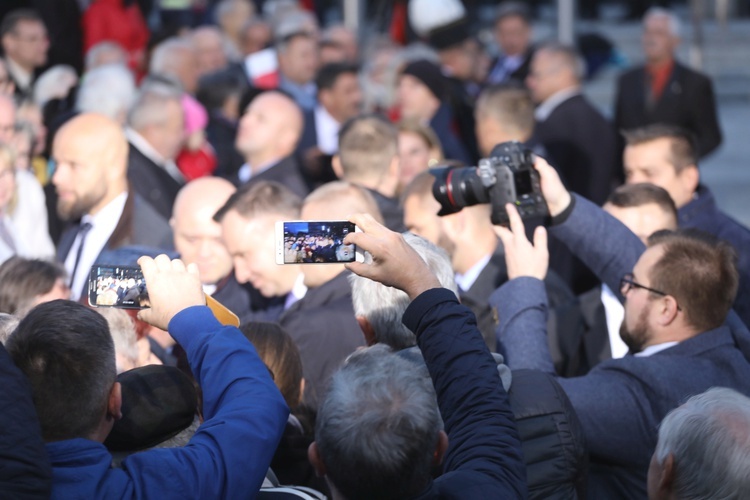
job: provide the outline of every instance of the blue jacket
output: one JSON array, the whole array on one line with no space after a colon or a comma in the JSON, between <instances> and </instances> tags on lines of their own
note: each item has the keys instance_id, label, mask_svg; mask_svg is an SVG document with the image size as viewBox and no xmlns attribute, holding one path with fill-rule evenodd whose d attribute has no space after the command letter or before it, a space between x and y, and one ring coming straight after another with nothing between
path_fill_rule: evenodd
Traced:
<instances>
[{"instance_id":1,"label":"blue jacket","mask_svg":"<svg viewBox=\"0 0 750 500\"><path fill-rule=\"evenodd\" d=\"M746 228L718 209L713 195L707 187L701 185L696 192L694 199L678 210L678 220L680 228L694 228L704 231L730 243L736 250L738 258L737 264L740 278L738 291L734 305L734 309L746 325L750 327L750 229Z\"/></svg>"},{"instance_id":2,"label":"blue jacket","mask_svg":"<svg viewBox=\"0 0 750 500\"><path fill-rule=\"evenodd\" d=\"M646 496L646 479L649 461L656 444L658 425L666 414L692 396L715 386L730 387L750 396L750 333L731 311L727 323L648 357L629 356L600 363L585 376L559 380L577 412L585 433L591 460L588 495L592 498L642 498ZM566 221L550 230L585 261L600 278L614 290L618 290L619 277L631 270L644 248L640 240L618 221L582 198L577 198L575 207ZM497 308L499 317L498 340L504 346L508 365L512 368L534 368L554 373L545 335L546 299L543 283L533 278L520 278L507 283L493 294L490 301Z\"/></svg>"},{"instance_id":3,"label":"blue jacket","mask_svg":"<svg viewBox=\"0 0 750 500\"><path fill-rule=\"evenodd\" d=\"M417 499L459 498L492 499L526 498L527 494L525 468L521 454L520 445L507 395L500 381L496 363L486 346L476 324L476 319L469 309L459 304L454 293L441 288L426 291L414 300L404 313L403 322L415 334L436 391L439 408L449 440L449 447L443 463L443 474L427 486Z\"/></svg>"},{"instance_id":4,"label":"blue jacket","mask_svg":"<svg viewBox=\"0 0 750 500\"><path fill-rule=\"evenodd\" d=\"M84 439L75 439L46 444L53 468L52 497L62 499L167 498L253 498L260 488L286 423L289 411L282 397L251 343L236 328L222 326L206 306L195 306L178 313L169 323L169 332L184 348L194 374L203 391L203 407L205 420L187 446L182 448L156 449L134 454L124 460L121 469L111 468L111 456L102 444Z\"/></svg>"}]
</instances>

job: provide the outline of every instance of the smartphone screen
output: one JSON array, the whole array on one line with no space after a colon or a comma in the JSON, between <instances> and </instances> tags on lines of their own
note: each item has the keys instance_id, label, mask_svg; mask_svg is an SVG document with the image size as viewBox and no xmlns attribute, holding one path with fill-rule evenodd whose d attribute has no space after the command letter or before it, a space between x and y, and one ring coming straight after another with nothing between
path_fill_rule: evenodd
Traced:
<instances>
[{"instance_id":1,"label":"smartphone screen","mask_svg":"<svg viewBox=\"0 0 750 500\"><path fill-rule=\"evenodd\" d=\"M347 234L356 231L356 226L348 221L287 221L277 223L277 237L282 239L276 241L284 246L277 249L277 263L290 264L325 263L341 263L354 262L357 258L356 246L351 244L345 245L343 241Z\"/></svg>"},{"instance_id":2,"label":"smartphone screen","mask_svg":"<svg viewBox=\"0 0 750 500\"><path fill-rule=\"evenodd\" d=\"M94 265L91 270L89 282L89 304L93 306L115 307L133 309L140 309L150 307L148 292L140 267Z\"/></svg>"}]
</instances>

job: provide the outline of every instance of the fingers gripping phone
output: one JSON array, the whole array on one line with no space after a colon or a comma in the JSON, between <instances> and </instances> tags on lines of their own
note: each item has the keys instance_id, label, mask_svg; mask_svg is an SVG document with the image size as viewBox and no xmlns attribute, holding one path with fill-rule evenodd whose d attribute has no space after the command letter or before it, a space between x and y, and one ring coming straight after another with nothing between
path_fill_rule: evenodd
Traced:
<instances>
[{"instance_id":1,"label":"fingers gripping phone","mask_svg":"<svg viewBox=\"0 0 750 500\"><path fill-rule=\"evenodd\" d=\"M276 264L323 264L355 262L364 262L364 255L354 244L345 244L344 240L347 234L361 231L352 222L340 221L278 221L275 228L276 238Z\"/></svg>"}]
</instances>

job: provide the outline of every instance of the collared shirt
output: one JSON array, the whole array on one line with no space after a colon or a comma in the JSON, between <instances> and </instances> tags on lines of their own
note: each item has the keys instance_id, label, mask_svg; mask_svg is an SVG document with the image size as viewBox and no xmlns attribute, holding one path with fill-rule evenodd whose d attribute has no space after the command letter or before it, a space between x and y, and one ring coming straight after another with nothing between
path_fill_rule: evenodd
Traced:
<instances>
[{"instance_id":1,"label":"collared shirt","mask_svg":"<svg viewBox=\"0 0 750 500\"><path fill-rule=\"evenodd\" d=\"M488 79L489 83L501 83L507 80L513 72L517 70L522 64L524 60L524 54L518 54L511 56L507 56L500 58L492 70Z\"/></svg>"},{"instance_id":2,"label":"collared shirt","mask_svg":"<svg viewBox=\"0 0 750 500\"><path fill-rule=\"evenodd\" d=\"M186 181L184 176L173 160L168 160L162 157L145 138L132 128L126 126L125 134L129 142L145 156L168 173L173 178L180 184L184 184Z\"/></svg>"},{"instance_id":3,"label":"collared shirt","mask_svg":"<svg viewBox=\"0 0 750 500\"><path fill-rule=\"evenodd\" d=\"M296 280L292 290L287 295L284 305L284 310L288 309L295 303L300 300L305 296L308 289L304 284L304 276L301 272Z\"/></svg>"},{"instance_id":4,"label":"collared shirt","mask_svg":"<svg viewBox=\"0 0 750 500\"><path fill-rule=\"evenodd\" d=\"M623 357L628 353L629 349L620 336L620 328L624 319L624 308L622 304L609 287L604 283L601 288L601 301L604 308L612 358L614 359Z\"/></svg>"},{"instance_id":5,"label":"collared shirt","mask_svg":"<svg viewBox=\"0 0 750 500\"><path fill-rule=\"evenodd\" d=\"M314 113L315 127L317 138L317 144L320 150L325 154L332 155L338 152L338 136L340 127L340 123L333 118L327 110L320 104L316 106Z\"/></svg>"},{"instance_id":6,"label":"collared shirt","mask_svg":"<svg viewBox=\"0 0 750 500\"><path fill-rule=\"evenodd\" d=\"M76 270L76 275L72 277L71 290L71 300L78 300L82 290L89 277L91 268L114 231L122 215L127 200L128 192L123 192L111 201L93 216L88 214L82 217L82 223L89 222L92 226L85 239L85 243L78 266ZM78 234L64 262L67 272L71 274L75 265L77 253L79 248L81 235Z\"/></svg>"},{"instance_id":7,"label":"collared shirt","mask_svg":"<svg viewBox=\"0 0 750 500\"><path fill-rule=\"evenodd\" d=\"M542 122L546 120L558 106L567 100L582 93L579 87L573 87L558 91L548 98L535 109L535 117L538 122Z\"/></svg>"},{"instance_id":8,"label":"collared shirt","mask_svg":"<svg viewBox=\"0 0 750 500\"><path fill-rule=\"evenodd\" d=\"M456 284L464 291L468 291L473 285L490 260L492 255L493 254L488 254L472 266L467 272L462 274L456 272L455 278Z\"/></svg>"},{"instance_id":9,"label":"collared shirt","mask_svg":"<svg viewBox=\"0 0 750 500\"><path fill-rule=\"evenodd\" d=\"M678 344L679 342L675 341L671 341L658 344L647 347L639 353L634 354L635 357L648 357L653 355L661 351L665 350Z\"/></svg>"},{"instance_id":10,"label":"collared shirt","mask_svg":"<svg viewBox=\"0 0 750 500\"><path fill-rule=\"evenodd\" d=\"M314 109L317 103L317 88L314 83L300 84L293 82L285 77L283 74L279 73L279 88L289 93L302 108L309 111Z\"/></svg>"},{"instance_id":11,"label":"collared shirt","mask_svg":"<svg viewBox=\"0 0 750 500\"><path fill-rule=\"evenodd\" d=\"M263 164L256 168L254 168L248 163L244 163L240 168L238 172L238 177L241 184L248 182L252 177L257 175L271 168L277 164L280 161L277 159L267 163Z\"/></svg>"},{"instance_id":12,"label":"collared shirt","mask_svg":"<svg viewBox=\"0 0 750 500\"><path fill-rule=\"evenodd\" d=\"M8 71L19 88L24 91L30 91L33 81L33 73L28 72L19 65L12 59L8 57L5 59Z\"/></svg>"}]
</instances>

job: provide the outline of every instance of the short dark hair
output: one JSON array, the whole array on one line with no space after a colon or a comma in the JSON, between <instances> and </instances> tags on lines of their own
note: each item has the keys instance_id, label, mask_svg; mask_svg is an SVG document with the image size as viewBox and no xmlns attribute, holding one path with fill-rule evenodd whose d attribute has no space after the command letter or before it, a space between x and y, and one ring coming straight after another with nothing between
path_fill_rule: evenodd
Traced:
<instances>
[{"instance_id":1,"label":"short dark hair","mask_svg":"<svg viewBox=\"0 0 750 500\"><path fill-rule=\"evenodd\" d=\"M675 221L675 226L677 219L677 209L675 204L668 192L664 189L651 183L637 183L635 184L626 184L618 187L608 198L606 203L611 204L616 207L625 208L637 207L648 204L655 204L666 213L670 215Z\"/></svg>"},{"instance_id":2,"label":"short dark hair","mask_svg":"<svg viewBox=\"0 0 750 500\"><path fill-rule=\"evenodd\" d=\"M231 71L225 70L221 70L210 74L205 75L199 79L198 88L196 94L196 98L209 112L216 109L221 109L229 98L234 95L241 97L249 85L239 76Z\"/></svg>"},{"instance_id":3,"label":"short dark hair","mask_svg":"<svg viewBox=\"0 0 750 500\"><path fill-rule=\"evenodd\" d=\"M359 70L357 65L349 63L336 62L326 64L320 68L315 79L315 83L319 92L322 90L329 90L334 87L340 76L346 74L357 74Z\"/></svg>"},{"instance_id":4,"label":"short dark hair","mask_svg":"<svg viewBox=\"0 0 750 500\"><path fill-rule=\"evenodd\" d=\"M17 26L20 22L27 21L33 21L43 23L42 19L36 10L25 8L17 9L10 12L5 15L0 23L0 38L4 37L7 33L15 32Z\"/></svg>"},{"instance_id":5,"label":"short dark hair","mask_svg":"<svg viewBox=\"0 0 750 500\"><path fill-rule=\"evenodd\" d=\"M670 162L677 173L690 166L697 166L698 159L695 136L691 132L684 128L678 126L659 123L623 131L622 133L626 142L626 146L635 146L661 139L670 139L671 147L670 151L671 155Z\"/></svg>"},{"instance_id":6,"label":"short dark hair","mask_svg":"<svg viewBox=\"0 0 750 500\"><path fill-rule=\"evenodd\" d=\"M301 359L298 348L290 336L278 323L268 322L250 322L242 325L240 329L247 339L252 343L261 359L272 373L276 385L283 396L288 406L293 409L299 405L300 399L300 387L303 376Z\"/></svg>"},{"instance_id":7,"label":"short dark hair","mask_svg":"<svg viewBox=\"0 0 750 500\"><path fill-rule=\"evenodd\" d=\"M220 222L229 210L235 210L245 218L250 219L258 215L277 214L288 216L292 218L298 218L302 204L302 199L288 188L278 182L268 181L261 181L256 183L245 184L238 189L216 213L213 218L216 222Z\"/></svg>"},{"instance_id":8,"label":"short dark hair","mask_svg":"<svg viewBox=\"0 0 750 500\"><path fill-rule=\"evenodd\" d=\"M14 256L4 262L0 267L0 312L18 315L23 315L33 302L35 297L45 294L51 291L57 280L66 278L66 270L60 265L50 261L39 259L30 259Z\"/></svg>"},{"instance_id":9,"label":"short dark hair","mask_svg":"<svg viewBox=\"0 0 750 500\"><path fill-rule=\"evenodd\" d=\"M115 351L108 325L104 317L76 302L65 300L56 300L35 306L19 324L8 340L6 346L14 362L30 381L35 406L40 421L43 439L48 442L77 438L90 438L104 417L110 393L116 378Z\"/></svg>"},{"instance_id":10,"label":"short dark hair","mask_svg":"<svg viewBox=\"0 0 750 500\"><path fill-rule=\"evenodd\" d=\"M663 256L653 265L650 274L650 286L674 297L684 312L688 323L700 332L711 330L723 324L736 296L739 280L736 262L736 252L730 244L707 235L698 234L695 230L680 229L676 231L659 231L648 238L649 248L660 244L664 250Z\"/></svg>"},{"instance_id":11,"label":"short dark hair","mask_svg":"<svg viewBox=\"0 0 750 500\"><path fill-rule=\"evenodd\" d=\"M504 2L501 2L497 7L495 14L494 24L497 24L499 21L508 17L518 17L523 20L525 24L530 25L532 21L532 16L529 7L523 2L508 1Z\"/></svg>"}]
</instances>

